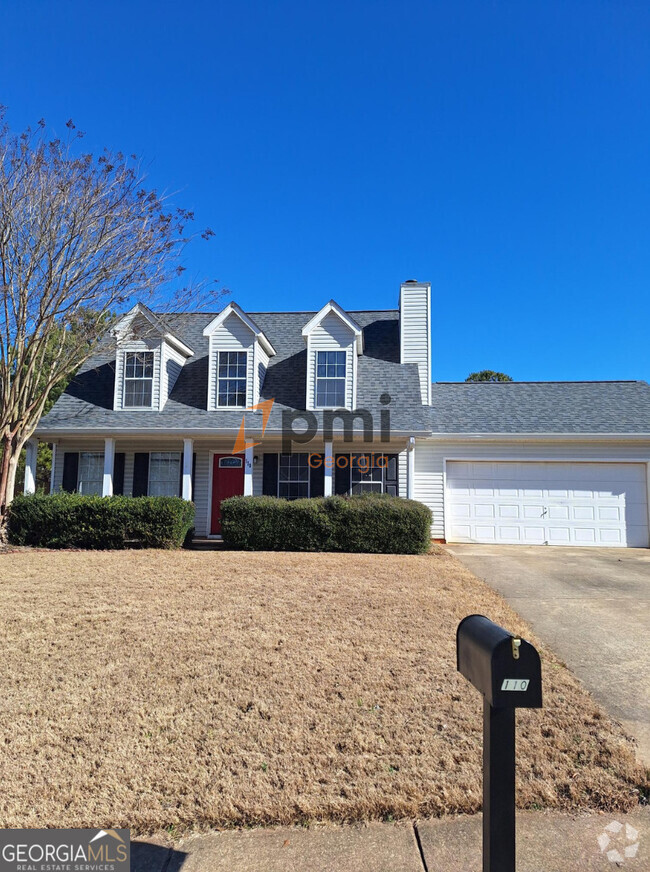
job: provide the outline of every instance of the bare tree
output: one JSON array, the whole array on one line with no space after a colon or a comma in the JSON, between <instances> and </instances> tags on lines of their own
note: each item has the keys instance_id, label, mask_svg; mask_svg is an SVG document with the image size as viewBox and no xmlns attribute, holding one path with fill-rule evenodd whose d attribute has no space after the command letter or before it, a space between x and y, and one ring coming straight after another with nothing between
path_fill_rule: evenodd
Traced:
<instances>
[{"instance_id":1,"label":"bare tree","mask_svg":"<svg viewBox=\"0 0 650 872\"><path fill-rule=\"evenodd\" d=\"M145 187L143 173L136 157L104 151L99 157L80 151L81 135L69 121L67 138L47 138L44 122L17 135L11 132L0 111L0 539L4 528L7 508L13 497L17 464L22 447L32 435L52 391L89 357L98 338L110 328L112 320L136 300L151 301L156 293L184 271L179 261L187 241L186 228L193 215L182 209L172 210L163 196ZM190 299L189 288L177 292L179 299ZM208 229L201 234L207 240L213 233Z\"/></svg>"}]
</instances>

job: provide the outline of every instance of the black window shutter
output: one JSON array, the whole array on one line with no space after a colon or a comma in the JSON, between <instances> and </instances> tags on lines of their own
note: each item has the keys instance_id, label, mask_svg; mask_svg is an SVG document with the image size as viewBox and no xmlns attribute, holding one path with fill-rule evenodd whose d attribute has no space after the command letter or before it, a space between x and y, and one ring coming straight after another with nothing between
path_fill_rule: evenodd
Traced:
<instances>
[{"instance_id":1,"label":"black window shutter","mask_svg":"<svg viewBox=\"0 0 650 872\"><path fill-rule=\"evenodd\" d=\"M149 460L149 453L145 452L136 452L134 456L133 485L132 494L134 497L147 496L148 492Z\"/></svg>"},{"instance_id":2,"label":"black window shutter","mask_svg":"<svg viewBox=\"0 0 650 872\"><path fill-rule=\"evenodd\" d=\"M310 454L309 457L313 457L315 462L318 463L317 458L320 458L322 464L315 466L310 465L309 471L310 481L310 497L320 497L324 496L324 455Z\"/></svg>"},{"instance_id":3,"label":"black window shutter","mask_svg":"<svg viewBox=\"0 0 650 872\"><path fill-rule=\"evenodd\" d=\"M398 496L398 455L394 454L384 455L386 457L387 461L384 471L384 492L393 496Z\"/></svg>"},{"instance_id":4,"label":"black window shutter","mask_svg":"<svg viewBox=\"0 0 650 872\"><path fill-rule=\"evenodd\" d=\"M63 490L71 493L77 491L78 483L78 476L79 456L79 452L65 452L64 456L62 486Z\"/></svg>"},{"instance_id":5,"label":"black window shutter","mask_svg":"<svg viewBox=\"0 0 650 872\"><path fill-rule=\"evenodd\" d=\"M336 454L335 459L334 492L337 495L346 495L350 493L351 472L350 465L350 460L351 456L346 454ZM345 458L345 464L343 460L339 461L340 458Z\"/></svg>"},{"instance_id":6,"label":"black window shutter","mask_svg":"<svg viewBox=\"0 0 650 872\"><path fill-rule=\"evenodd\" d=\"M196 469L196 453L193 453L192 460L192 471L191 475L192 489L192 499L194 502L196 498L195 491Z\"/></svg>"},{"instance_id":7,"label":"black window shutter","mask_svg":"<svg viewBox=\"0 0 650 872\"><path fill-rule=\"evenodd\" d=\"M262 489L263 495L274 496L278 495L278 453L263 453L263 476Z\"/></svg>"},{"instance_id":8,"label":"black window shutter","mask_svg":"<svg viewBox=\"0 0 650 872\"><path fill-rule=\"evenodd\" d=\"M182 498L183 494L183 481L184 459L184 452L180 452L180 461L179 468L180 466L179 475L179 489L178 496Z\"/></svg>"},{"instance_id":9,"label":"black window shutter","mask_svg":"<svg viewBox=\"0 0 650 872\"><path fill-rule=\"evenodd\" d=\"M125 454L122 452L114 454L113 486L113 495L123 495L124 491Z\"/></svg>"}]
</instances>

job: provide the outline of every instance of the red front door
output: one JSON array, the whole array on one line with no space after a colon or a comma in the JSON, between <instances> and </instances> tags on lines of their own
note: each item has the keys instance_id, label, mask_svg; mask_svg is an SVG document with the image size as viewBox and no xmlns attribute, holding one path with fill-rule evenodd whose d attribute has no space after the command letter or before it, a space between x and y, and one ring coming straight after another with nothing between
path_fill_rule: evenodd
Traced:
<instances>
[{"instance_id":1,"label":"red front door","mask_svg":"<svg viewBox=\"0 0 650 872\"><path fill-rule=\"evenodd\" d=\"M219 534L221 530L221 501L235 495L242 495L244 488L244 459L242 455L231 455L215 454L213 458L211 527L211 534Z\"/></svg>"}]
</instances>

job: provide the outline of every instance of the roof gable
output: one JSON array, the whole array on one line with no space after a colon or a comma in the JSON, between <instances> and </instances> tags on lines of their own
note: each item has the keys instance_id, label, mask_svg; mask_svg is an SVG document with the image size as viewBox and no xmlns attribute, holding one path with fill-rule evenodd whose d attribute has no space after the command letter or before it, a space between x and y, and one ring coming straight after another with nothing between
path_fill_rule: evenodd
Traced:
<instances>
[{"instance_id":1,"label":"roof gable","mask_svg":"<svg viewBox=\"0 0 650 872\"><path fill-rule=\"evenodd\" d=\"M162 338L170 345L186 357L194 356L194 351L172 332L162 317L152 312L144 303L138 303L118 321L112 330L119 345L138 334L134 328L139 322L147 324L152 333Z\"/></svg>"},{"instance_id":2,"label":"roof gable","mask_svg":"<svg viewBox=\"0 0 650 872\"><path fill-rule=\"evenodd\" d=\"M303 337L306 341L315 328L319 326L324 319L331 313L338 317L351 331L354 334L357 354L359 355L363 353L363 331L359 324L333 300L331 300L309 320L302 330Z\"/></svg>"},{"instance_id":3,"label":"roof gable","mask_svg":"<svg viewBox=\"0 0 650 872\"><path fill-rule=\"evenodd\" d=\"M276 352L273 346L259 326L233 301L203 329L203 336L210 337L232 315L238 317L242 322L254 335L256 339L269 356L274 356Z\"/></svg>"}]
</instances>

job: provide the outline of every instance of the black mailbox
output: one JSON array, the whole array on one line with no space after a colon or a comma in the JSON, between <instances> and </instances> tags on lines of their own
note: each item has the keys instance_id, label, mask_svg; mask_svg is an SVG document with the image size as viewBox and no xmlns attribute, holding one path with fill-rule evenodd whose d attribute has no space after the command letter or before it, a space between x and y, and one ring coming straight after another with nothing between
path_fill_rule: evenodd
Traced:
<instances>
[{"instance_id":1,"label":"black mailbox","mask_svg":"<svg viewBox=\"0 0 650 872\"><path fill-rule=\"evenodd\" d=\"M541 708L542 702L541 667L539 654L530 643L512 634L482 615L470 615L463 619L457 629L457 668L483 696L483 872L515 872L515 708Z\"/></svg>"},{"instance_id":2,"label":"black mailbox","mask_svg":"<svg viewBox=\"0 0 650 872\"><path fill-rule=\"evenodd\" d=\"M515 708L542 708L541 662L537 650L527 641L514 636L501 627L482 615L470 615L462 620L457 629L457 668L485 698L486 702L496 708L504 707Z\"/></svg>"}]
</instances>

